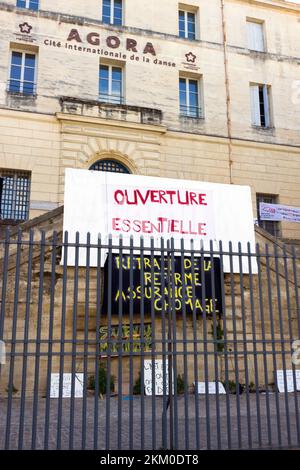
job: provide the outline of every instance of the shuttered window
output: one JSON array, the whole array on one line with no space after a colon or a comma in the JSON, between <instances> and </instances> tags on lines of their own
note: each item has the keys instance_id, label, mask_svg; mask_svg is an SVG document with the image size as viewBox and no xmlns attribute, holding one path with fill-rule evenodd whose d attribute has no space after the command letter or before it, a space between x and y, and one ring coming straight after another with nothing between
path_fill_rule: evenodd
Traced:
<instances>
[{"instance_id":1,"label":"shuttered window","mask_svg":"<svg viewBox=\"0 0 300 470\"><path fill-rule=\"evenodd\" d=\"M251 113L251 119L252 125L267 128L271 126L270 117L270 89L267 85L255 84L250 84Z\"/></svg>"},{"instance_id":2,"label":"shuttered window","mask_svg":"<svg viewBox=\"0 0 300 470\"><path fill-rule=\"evenodd\" d=\"M251 50L255 51L264 52L265 50L264 31L264 27L263 23L249 20L247 20L248 43L248 48Z\"/></svg>"}]
</instances>

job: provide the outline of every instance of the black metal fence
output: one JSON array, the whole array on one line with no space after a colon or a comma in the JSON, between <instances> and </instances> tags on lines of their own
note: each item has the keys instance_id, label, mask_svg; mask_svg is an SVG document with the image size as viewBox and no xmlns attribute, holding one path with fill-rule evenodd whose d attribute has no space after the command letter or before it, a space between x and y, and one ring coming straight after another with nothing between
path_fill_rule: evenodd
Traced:
<instances>
[{"instance_id":1,"label":"black metal fence","mask_svg":"<svg viewBox=\"0 0 300 470\"><path fill-rule=\"evenodd\" d=\"M299 255L279 244L270 247L257 244L256 249L211 244L208 250L195 241L188 247L174 245L174 241L161 241L160 246L144 247L143 238L136 247L132 241L127 245L121 240L113 246L113 241L92 243L90 238L69 242L67 234L49 233L22 233L12 236L8 232L0 247L1 277L0 357L1 367L0 396L0 449L242 449L300 447L299 399L300 365Z\"/></svg>"}]
</instances>

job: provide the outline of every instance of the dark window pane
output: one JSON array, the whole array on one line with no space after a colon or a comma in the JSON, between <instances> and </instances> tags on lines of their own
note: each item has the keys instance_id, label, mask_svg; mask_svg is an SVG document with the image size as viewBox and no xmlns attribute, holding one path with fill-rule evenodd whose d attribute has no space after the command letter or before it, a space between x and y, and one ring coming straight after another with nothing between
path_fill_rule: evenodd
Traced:
<instances>
[{"instance_id":1,"label":"dark window pane","mask_svg":"<svg viewBox=\"0 0 300 470\"><path fill-rule=\"evenodd\" d=\"M182 78L180 78L179 82L180 90L182 91L186 91L186 80Z\"/></svg>"},{"instance_id":2,"label":"dark window pane","mask_svg":"<svg viewBox=\"0 0 300 470\"><path fill-rule=\"evenodd\" d=\"M100 160L92 165L89 169L91 170L98 171L114 172L119 173L124 173L129 174L130 172L126 166L116 161L112 160Z\"/></svg>"},{"instance_id":3,"label":"dark window pane","mask_svg":"<svg viewBox=\"0 0 300 470\"><path fill-rule=\"evenodd\" d=\"M18 52L12 52L12 65L17 65L21 66L22 62L22 53Z\"/></svg>"},{"instance_id":4,"label":"dark window pane","mask_svg":"<svg viewBox=\"0 0 300 470\"><path fill-rule=\"evenodd\" d=\"M25 57L25 67L30 67L34 68L35 66L35 55L30 54L26 54Z\"/></svg>"},{"instance_id":5,"label":"dark window pane","mask_svg":"<svg viewBox=\"0 0 300 470\"><path fill-rule=\"evenodd\" d=\"M34 71L35 73L34 69L30 68L25 68L24 73L24 81L27 82L34 82Z\"/></svg>"},{"instance_id":6,"label":"dark window pane","mask_svg":"<svg viewBox=\"0 0 300 470\"><path fill-rule=\"evenodd\" d=\"M34 85L33 83L25 82L23 84L23 92L24 94L28 94L30 95L34 94Z\"/></svg>"},{"instance_id":7,"label":"dark window pane","mask_svg":"<svg viewBox=\"0 0 300 470\"><path fill-rule=\"evenodd\" d=\"M194 80L189 80L189 89L190 93L198 93L198 82Z\"/></svg>"},{"instance_id":8,"label":"dark window pane","mask_svg":"<svg viewBox=\"0 0 300 470\"><path fill-rule=\"evenodd\" d=\"M38 10L39 6L39 0L30 0L29 4L29 8L33 10Z\"/></svg>"},{"instance_id":9,"label":"dark window pane","mask_svg":"<svg viewBox=\"0 0 300 470\"><path fill-rule=\"evenodd\" d=\"M10 78L13 79L20 80L21 78L21 67L17 66L12 65L14 66L11 67L11 71Z\"/></svg>"},{"instance_id":10,"label":"dark window pane","mask_svg":"<svg viewBox=\"0 0 300 470\"><path fill-rule=\"evenodd\" d=\"M122 69L121 69L117 67L112 67L112 78L113 80L117 80L121 81L122 77Z\"/></svg>"},{"instance_id":11,"label":"dark window pane","mask_svg":"<svg viewBox=\"0 0 300 470\"><path fill-rule=\"evenodd\" d=\"M108 81L109 73L109 67L107 66L101 65L100 68L100 78L103 79L107 79Z\"/></svg>"}]
</instances>

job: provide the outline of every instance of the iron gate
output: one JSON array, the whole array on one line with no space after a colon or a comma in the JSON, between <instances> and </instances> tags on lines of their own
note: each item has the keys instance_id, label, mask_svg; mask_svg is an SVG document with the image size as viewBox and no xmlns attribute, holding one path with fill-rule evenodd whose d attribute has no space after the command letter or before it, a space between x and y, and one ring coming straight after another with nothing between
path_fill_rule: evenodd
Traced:
<instances>
[{"instance_id":1,"label":"iron gate","mask_svg":"<svg viewBox=\"0 0 300 470\"><path fill-rule=\"evenodd\" d=\"M242 449L299 447L300 439L299 407L300 363L299 256L278 242L275 246L257 244L256 249L211 244L209 250L195 241L188 247L174 245L174 240L145 248L143 238L137 246L130 244L97 241L92 243L90 237L69 242L67 234L42 232L38 236L32 231L11 236L8 230L5 239L1 241L1 320L0 449Z\"/></svg>"}]
</instances>

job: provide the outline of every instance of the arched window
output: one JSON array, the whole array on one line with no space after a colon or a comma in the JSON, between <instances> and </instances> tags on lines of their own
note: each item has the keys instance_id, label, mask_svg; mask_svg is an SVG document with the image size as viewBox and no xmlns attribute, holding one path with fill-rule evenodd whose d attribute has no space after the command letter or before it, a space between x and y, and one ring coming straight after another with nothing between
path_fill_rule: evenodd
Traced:
<instances>
[{"instance_id":1,"label":"arched window","mask_svg":"<svg viewBox=\"0 0 300 470\"><path fill-rule=\"evenodd\" d=\"M105 160L100 160L94 163L89 169L89 170L110 172L123 173L129 174L130 172L128 168L126 166L119 162L114 160L104 159Z\"/></svg>"}]
</instances>

